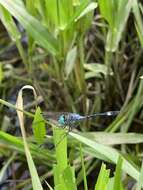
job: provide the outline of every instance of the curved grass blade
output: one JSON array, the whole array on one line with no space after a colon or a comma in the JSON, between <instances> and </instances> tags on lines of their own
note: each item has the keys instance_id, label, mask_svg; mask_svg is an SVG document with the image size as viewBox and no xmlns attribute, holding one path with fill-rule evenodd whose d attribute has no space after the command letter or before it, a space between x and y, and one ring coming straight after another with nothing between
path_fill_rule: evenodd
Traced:
<instances>
[{"instance_id":1,"label":"curved grass blade","mask_svg":"<svg viewBox=\"0 0 143 190\"><path fill-rule=\"evenodd\" d=\"M23 139L24 147L27 160L27 161L29 168L32 181L33 190L43 190L37 171L32 158L27 142L25 129L24 126L24 117L23 112L17 110L17 114L19 119L21 131ZM22 110L23 110L23 97L22 99L23 90L26 89L32 90L35 97L36 97L36 93L34 88L32 86L28 85L26 86L25 86L19 91L17 101L16 106Z\"/></svg>"}]
</instances>

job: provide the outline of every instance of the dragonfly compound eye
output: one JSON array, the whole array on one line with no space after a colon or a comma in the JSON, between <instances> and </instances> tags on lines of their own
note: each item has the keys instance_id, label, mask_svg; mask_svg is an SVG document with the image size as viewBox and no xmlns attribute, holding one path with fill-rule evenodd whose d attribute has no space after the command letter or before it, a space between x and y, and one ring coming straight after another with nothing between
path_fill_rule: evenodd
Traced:
<instances>
[{"instance_id":1,"label":"dragonfly compound eye","mask_svg":"<svg viewBox=\"0 0 143 190\"><path fill-rule=\"evenodd\" d=\"M63 115L61 115L58 120L58 123L62 125L65 125L65 116Z\"/></svg>"}]
</instances>

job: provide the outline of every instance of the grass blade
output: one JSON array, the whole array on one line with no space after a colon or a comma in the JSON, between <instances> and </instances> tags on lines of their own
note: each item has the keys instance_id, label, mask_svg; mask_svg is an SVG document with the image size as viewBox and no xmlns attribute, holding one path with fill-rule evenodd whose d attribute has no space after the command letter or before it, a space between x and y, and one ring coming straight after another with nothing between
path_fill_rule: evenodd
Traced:
<instances>
[{"instance_id":1,"label":"grass blade","mask_svg":"<svg viewBox=\"0 0 143 190\"><path fill-rule=\"evenodd\" d=\"M70 135L75 138L79 141L92 148L93 150L94 151L100 154L101 155L103 155L103 160L104 158L105 157L112 162L116 164L117 164L119 156L121 156L119 152L113 148L103 145L89 139L74 133L70 132ZM131 164L124 158L122 158L123 160L123 170L135 179L138 180L139 176L139 171Z\"/></svg>"},{"instance_id":2,"label":"grass blade","mask_svg":"<svg viewBox=\"0 0 143 190\"><path fill-rule=\"evenodd\" d=\"M116 189L120 190L124 189L122 187L121 181L122 173L121 174L122 170L122 163L123 161L121 157L119 157L116 168L115 172L114 181L114 188L112 189Z\"/></svg>"},{"instance_id":3,"label":"grass blade","mask_svg":"<svg viewBox=\"0 0 143 190\"><path fill-rule=\"evenodd\" d=\"M88 190L87 181L86 176L86 172L85 168L83 155L82 150L82 146L80 143L80 154L82 166L82 171L84 182L84 189L87 190Z\"/></svg>"},{"instance_id":4,"label":"grass blade","mask_svg":"<svg viewBox=\"0 0 143 190\"><path fill-rule=\"evenodd\" d=\"M98 176L97 181L95 187L95 189L93 190L102 190L100 189L105 190L107 189L107 186L109 179L110 170L106 170L106 166L103 162L102 164L99 175Z\"/></svg>"},{"instance_id":5,"label":"grass blade","mask_svg":"<svg viewBox=\"0 0 143 190\"><path fill-rule=\"evenodd\" d=\"M8 0L1 0L0 3L3 6L19 21L29 34L29 35L33 37L37 43L54 55L55 55L58 53L58 49L56 40L42 24L34 17L29 14L26 10L24 6L21 6L21 4L17 3L17 0L12 0L14 1Z\"/></svg>"},{"instance_id":6,"label":"grass blade","mask_svg":"<svg viewBox=\"0 0 143 190\"><path fill-rule=\"evenodd\" d=\"M80 134L90 139L98 142L99 143L106 145L110 145L127 144L132 144L143 143L143 134L135 133L116 133L100 132L85 132Z\"/></svg>"},{"instance_id":7,"label":"grass blade","mask_svg":"<svg viewBox=\"0 0 143 190\"><path fill-rule=\"evenodd\" d=\"M141 190L143 186L143 162L142 162L140 174L138 181L137 180L136 190Z\"/></svg>"},{"instance_id":8,"label":"grass blade","mask_svg":"<svg viewBox=\"0 0 143 190\"><path fill-rule=\"evenodd\" d=\"M23 112L17 110L18 118L19 118L20 126L22 134L24 145L25 152L29 168L31 176L32 182L33 190L43 190L40 180L40 179L36 170L36 168L33 161L28 145L26 139L26 134L24 126L24 117ZM35 95L35 91L33 87L26 85L28 86L24 86L19 92L16 105L17 107L23 110L23 100L22 96L24 88L25 89L29 89L33 91Z\"/></svg>"}]
</instances>

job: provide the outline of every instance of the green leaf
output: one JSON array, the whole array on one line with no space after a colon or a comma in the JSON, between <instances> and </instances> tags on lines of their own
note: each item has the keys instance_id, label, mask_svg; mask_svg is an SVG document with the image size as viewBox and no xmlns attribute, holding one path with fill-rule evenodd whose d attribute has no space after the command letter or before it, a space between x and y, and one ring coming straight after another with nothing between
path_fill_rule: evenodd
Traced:
<instances>
[{"instance_id":1,"label":"green leaf","mask_svg":"<svg viewBox=\"0 0 143 190\"><path fill-rule=\"evenodd\" d=\"M17 151L22 154L24 154L24 147L22 139L21 139L18 137L16 137L2 131L0 131L0 144L3 144L1 145L6 146L6 148L10 150ZM47 150L45 151L44 149L40 150L42 149L38 146L34 144L29 144L30 150L30 151L32 154L32 155L35 159L44 161L48 164L47 160L51 160L55 159L54 153L52 156Z\"/></svg>"},{"instance_id":2,"label":"green leaf","mask_svg":"<svg viewBox=\"0 0 143 190\"><path fill-rule=\"evenodd\" d=\"M8 167L15 158L15 154L13 154L5 163L5 165L1 168L0 173L0 183L2 183L4 181L7 169L8 169Z\"/></svg>"},{"instance_id":3,"label":"green leaf","mask_svg":"<svg viewBox=\"0 0 143 190\"><path fill-rule=\"evenodd\" d=\"M60 168L60 171L63 171L67 166L67 138L65 130L61 129L57 127L56 128L54 124L53 126L53 134L54 140L56 151L56 156L57 164Z\"/></svg>"},{"instance_id":4,"label":"green leaf","mask_svg":"<svg viewBox=\"0 0 143 190\"><path fill-rule=\"evenodd\" d=\"M122 187L121 181L122 173L122 161L123 163L122 157L119 157L116 167L114 181L114 188L112 189L116 189L120 190L124 189Z\"/></svg>"},{"instance_id":5,"label":"green leaf","mask_svg":"<svg viewBox=\"0 0 143 190\"><path fill-rule=\"evenodd\" d=\"M102 78L102 75L107 76L108 74L113 75L113 72L110 68L110 71L108 71L108 67L105 65L97 63L87 63L89 64L84 64L84 68L89 71L87 72L86 73L85 79L86 77L86 79L95 77Z\"/></svg>"},{"instance_id":6,"label":"green leaf","mask_svg":"<svg viewBox=\"0 0 143 190\"><path fill-rule=\"evenodd\" d=\"M115 190L113 189L114 187L114 177L110 178L108 183L107 190Z\"/></svg>"},{"instance_id":7,"label":"green leaf","mask_svg":"<svg viewBox=\"0 0 143 190\"><path fill-rule=\"evenodd\" d=\"M87 181L86 175L86 171L85 167L83 154L82 150L82 146L80 143L80 155L82 166L82 174L84 182L84 189L87 190L88 190Z\"/></svg>"},{"instance_id":8,"label":"green leaf","mask_svg":"<svg viewBox=\"0 0 143 190\"><path fill-rule=\"evenodd\" d=\"M57 4L57 0L48 1L46 0L45 3L46 10L47 24L51 23L52 21L52 23L57 30L58 22L58 17L57 13L58 15L57 7L58 9ZM50 29L51 31L51 28Z\"/></svg>"},{"instance_id":9,"label":"green leaf","mask_svg":"<svg viewBox=\"0 0 143 190\"><path fill-rule=\"evenodd\" d=\"M143 23L142 16L143 12L142 15L139 8L139 4L137 0L133 0L133 6L132 6L134 17L135 15L135 25L139 39L142 46L143 48Z\"/></svg>"},{"instance_id":10,"label":"green leaf","mask_svg":"<svg viewBox=\"0 0 143 190\"><path fill-rule=\"evenodd\" d=\"M75 190L77 189L76 186L75 176L73 167L68 166L62 171L63 172L59 171L59 167L60 166L56 165L54 167L54 175L55 189L58 190Z\"/></svg>"},{"instance_id":11,"label":"green leaf","mask_svg":"<svg viewBox=\"0 0 143 190\"><path fill-rule=\"evenodd\" d=\"M127 22L129 15L131 11L133 1L123 0L117 0L119 1L114 0L108 1L110 0L98 0L100 9L102 16L106 19L109 24L109 27L106 42L106 51L113 52L115 52L117 49L122 36L123 31Z\"/></svg>"},{"instance_id":12,"label":"green leaf","mask_svg":"<svg viewBox=\"0 0 143 190\"><path fill-rule=\"evenodd\" d=\"M77 188L76 189L76 184L75 175L74 168L70 166L66 166L68 167L63 171L63 176L65 184L68 190L76 190Z\"/></svg>"},{"instance_id":13,"label":"green leaf","mask_svg":"<svg viewBox=\"0 0 143 190\"><path fill-rule=\"evenodd\" d=\"M90 11L91 11L97 7L97 4L95 3L90 3L89 0L83 0L85 1L81 1L79 5L80 6L77 6L75 11L71 18L69 20L65 28L66 29L67 29L76 22L82 17L88 13L90 9Z\"/></svg>"},{"instance_id":14,"label":"green leaf","mask_svg":"<svg viewBox=\"0 0 143 190\"><path fill-rule=\"evenodd\" d=\"M37 43L54 55L56 55L58 52L58 48L56 39L52 36L46 28L34 17L29 14L26 10L24 6L20 6L22 5L16 1L18 0L12 0L14 1L8 0L1 0L0 3L3 6L17 19L26 30L28 32L30 36L34 38Z\"/></svg>"},{"instance_id":15,"label":"green leaf","mask_svg":"<svg viewBox=\"0 0 143 190\"><path fill-rule=\"evenodd\" d=\"M96 154L96 152L102 156L103 154L103 160L106 156L107 159L116 164L117 164L119 156L121 156L119 152L115 149L98 143L90 139L74 133L70 132L69 134L73 137L77 139L79 141L83 143L91 148L92 148L92 149ZM122 156L123 162L123 170L135 179L138 180L139 176L139 171L128 161L124 158Z\"/></svg>"},{"instance_id":16,"label":"green leaf","mask_svg":"<svg viewBox=\"0 0 143 190\"><path fill-rule=\"evenodd\" d=\"M113 12L115 12L116 12L116 17L115 21L113 26L110 26L110 28L107 35L106 48L107 51L114 52L117 50L119 42L120 42L122 35L123 32L125 28L128 18L130 14L132 5L132 1L124 0L120 0L120 4L118 4L118 7L117 12L116 11L114 8Z\"/></svg>"},{"instance_id":17,"label":"green leaf","mask_svg":"<svg viewBox=\"0 0 143 190\"><path fill-rule=\"evenodd\" d=\"M143 186L143 161L142 163L140 173L140 175L136 185L136 190L141 190Z\"/></svg>"},{"instance_id":18,"label":"green leaf","mask_svg":"<svg viewBox=\"0 0 143 190\"><path fill-rule=\"evenodd\" d=\"M10 14L4 7L0 5L0 17L2 21L10 36L13 41L16 41L20 39L21 37L21 35L16 26L11 15Z\"/></svg>"},{"instance_id":19,"label":"green leaf","mask_svg":"<svg viewBox=\"0 0 143 190\"><path fill-rule=\"evenodd\" d=\"M46 134L46 131L44 119L42 115L41 114L41 110L39 106L36 111L32 125L33 130L35 139L37 140L38 144L42 144L44 142L44 138Z\"/></svg>"},{"instance_id":20,"label":"green leaf","mask_svg":"<svg viewBox=\"0 0 143 190\"><path fill-rule=\"evenodd\" d=\"M66 190L66 189L62 175L61 171L60 170L58 165L54 165L53 169L54 175L54 189L57 190Z\"/></svg>"},{"instance_id":21,"label":"green leaf","mask_svg":"<svg viewBox=\"0 0 143 190\"><path fill-rule=\"evenodd\" d=\"M142 31L141 31L139 26L138 26L136 22L135 25L138 36L139 39L142 47L143 49L143 36Z\"/></svg>"},{"instance_id":22,"label":"green leaf","mask_svg":"<svg viewBox=\"0 0 143 190\"><path fill-rule=\"evenodd\" d=\"M114 16L115 12L114 14L114 7L115 9L114 5L115 5L113 0L110 1L110 2L107 0L98 0L100 10L101 14L107 21L110 25L111 26L113 26L115 17Z\"/></svg>"},{"instance_id":23,"label":"green leaf","mask_svg":"<svg viewBox=\"0 0 143 190\"><path fill-rule=\"evenodd\" d=\"M2 21L3 24L7 30L7 32L8 32L11 39L13 39L11 40L15 42L19 52L24 64L25 64L25 66L28 70L27 66L28 62L27 63L27 58L22 45L21 42L21 34L17 28L17 27L11 15L4 7L0 5L0 17Z\"/></svg>"},{"instance_id":24,"label":"green leaf","mask_svg":"<svg viewBox=\"0 0 143 190\"><path fill-rule=\"evenodd\" d=\"M102 190L100 189L105 190L107 189L107 186L109 179L110 170L106 170L106 166L103 162L102 164L99 175L98 176L97 181L95 187L95 189L93 190Z\"/></svg>"},{"instance_id":25,"label":"green leaf","mask_svg":"<svg viewBox=\"0 0 143 190\"><path fill-rule=\"evenodd\" d=\"M107 145L111 145L126 144L132 144L143 143L143 134L135 133L114 133L110 132L112 133L104 132L86 132L82 133L83 137L84 135L85 137L98 142L99 143Z\"/></svg>"},{"instance_id":26,"label":"green leaf","mask_svg":"<svg viewBox=\"0 0 143 190\"><path fill-rule=\"evenodd\" d=\"M58 190L67 190L66 185L64 181L63 175L62 175L64 170L67 168L67 139L65 130L59 128L54 125L52 126L53 128L53 134L55 146L56 152L56 158L57 164L58 165L54 166L54 179L55 189Z\"/></svg>"},{"instance_id":27,"label":"green leaf","mask_svg":"<svg viewBox=\"0 0 143 190\"><path fill-rule=\"evenodd\" d=\"M87 14L92 11L96 8L97 8L97 3L93 2L89 3L89 4L81 13L75 20L76 21L77 21Z\"/></svg>"}]
</instances>

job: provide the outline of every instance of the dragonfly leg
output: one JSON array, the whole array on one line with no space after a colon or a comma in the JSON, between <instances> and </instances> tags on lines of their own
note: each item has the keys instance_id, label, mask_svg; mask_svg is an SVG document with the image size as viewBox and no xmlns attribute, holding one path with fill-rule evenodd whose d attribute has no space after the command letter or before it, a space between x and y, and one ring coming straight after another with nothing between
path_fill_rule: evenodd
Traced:
<instances>
[{"instance_id":1,"label":"dragonfly leg","mask_svg":"<svg viewBox=\"0 0 143 190\"><path fill-rule=\"evenodd\" d=\"M68 135L68 132L66 132L61 138L57 144L54 146L56 147L60 144L63 139Z\"/></svg>"},{"instance_id":2,"label":"dragonfly leg","mask_svg":"<svg viewBox=\"0 0 143 190\"><path fill-rule=\"evenodd\" d=\"M68 133L72 131L73 126L71 125L69 125L68 132Z\"/></svg>"},{"instance_id":3,"label":"dragonfly leg","mask_svg":"<svg viewBox=\"0 0 143 190\"><path fill-rule=\"evenodd\" d=\"M63 135L59 141L55 146L57 147L61 142L69 133L70 132L72 131L73 126L70 124L69 123L68 130L64 135ZM61 127L64 129L66 126Z\"/></svg>"}]
</instances>

